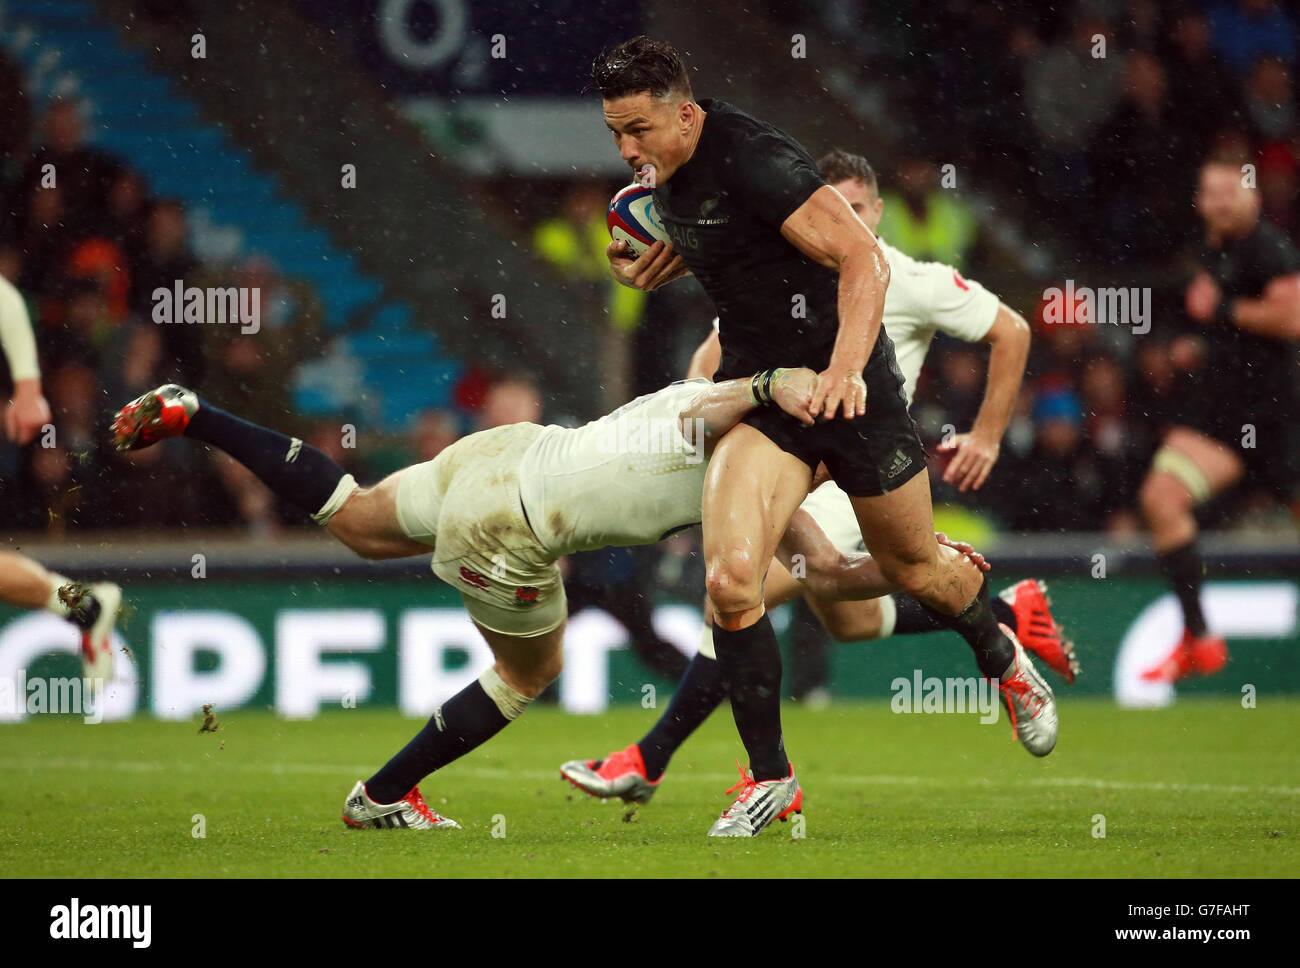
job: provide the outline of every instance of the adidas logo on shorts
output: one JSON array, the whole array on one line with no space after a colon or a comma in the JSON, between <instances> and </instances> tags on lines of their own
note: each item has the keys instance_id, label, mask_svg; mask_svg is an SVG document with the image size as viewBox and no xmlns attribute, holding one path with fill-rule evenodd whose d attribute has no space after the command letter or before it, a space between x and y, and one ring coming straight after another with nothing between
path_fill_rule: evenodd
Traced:
<instances>
[{"instance_id":1,"label":"adidas logo on shorts","mask_svg":"<svg viewBox=\"0 0 1300 968\"><path fill-rule=\"evenodd\" d=\"M895 477L912 464L912 459L908 457L900 450L896 450L893 461L890 466L887 476L891 479Z\"/></svg>"}]
</instances>

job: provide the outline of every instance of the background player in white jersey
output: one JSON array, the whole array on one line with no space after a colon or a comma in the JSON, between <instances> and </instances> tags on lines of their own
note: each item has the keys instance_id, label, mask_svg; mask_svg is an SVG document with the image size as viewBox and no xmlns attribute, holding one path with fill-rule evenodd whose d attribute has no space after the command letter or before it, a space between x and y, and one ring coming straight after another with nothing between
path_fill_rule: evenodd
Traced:
<instances>
[{"instance_id":1,"label":"background player in white jersey","mask_svg":"<svg viewBox=\"0 0 1300 968\"><path fill-rule=\"evenodd\" d=\"M1022 379L1030 340L1029 327L1021 317L976 281L964 279L954 268L940 263L917 261L877 238L892 267L881 324L893 342L909 404L929 345L937 331L969 342L989 342L992 348L985 395L974 428L949 439L940 447L954 454L944 477L964 489L981 487L994 466ZM669 707L641 741L597 760L575 760L561 765L561 775L592 795L642 801L651 797L673 754L720 703L726 690L706 634ZM909 596L898 594L868 600L838 601L817 593L822 590L818 580L798 581L779 559L772 565L764 585L764 604L770 610L803 594L822 625L839 641L861 641L898 634L917 634L946 628ZM1071 682L1079 669L1072 645L1061 637L1041 583L1030 578L1009 588L991 603L999 620L1014 629L1021 643ZM811 492L791 523L791 528L815 528L843 555L865 550L858 523L846 494L831 480ZM818 171L874 232L883 210L875 173L865 158L836 148L818 160ZM712 377L722 357L716 318L713 330L693 354L688 378Z\"/></svg>"},{"instance_id":2,"label":"background player in white jersey","mask_svg":"<svg viewBox=\"0 0 1300 968\"><path fill-rule=\"evenodd\" d=\"M457 826L430 810L418 791L419 780L491 738L522 712L561 671L566 602L557 559L566 554L608 546L649 544L700 520L707 451L714 441L762 402L811 424L809 405L815 372L799 369L762 375L772 394L756 400L751 377L713 385L703 380L676 384L635 400L606 417L576 429L520 422L473 434L444 449L435 459L399 471L366 489L325 454L299 440L228 414L180 386L166 385L137 398L118 412L113 429L114 444L121 450L139 449L166 437L183 435L219 447L247 467L282 498L308 510L314 519L362 557L377 559L433 553L432 571L459 591L467 610L497 658L494 666L437 710L422 731L372 777L356 784L345 805L344 819L353 826ZM868 556L850 562L798 544L787 551L842 565L842 591L859 598L892 590ZM960 550L944 548L961 569L979 570Z\"/></svg>"},{"instance_id":3,"label":"background player in white jersey","mask_svg":"<svg viewBox=\"0 0 1300 968\"><path fill-rule=\"evenodd\" d=\"M31 558L15 552L0 549L0 600L25 609L46 609L80 628L84 677L107 680L113 676L111 635L121 603L121 590L114 584L105 582L86 585L49 571ZM9 367L14 393L5 410L5 429L11 442L21 447L30 443L52 420L50 408L43 395L36 346L30 318L20 292L7 280L0 276L0 339Z\"/></svg>"}]
</instances>

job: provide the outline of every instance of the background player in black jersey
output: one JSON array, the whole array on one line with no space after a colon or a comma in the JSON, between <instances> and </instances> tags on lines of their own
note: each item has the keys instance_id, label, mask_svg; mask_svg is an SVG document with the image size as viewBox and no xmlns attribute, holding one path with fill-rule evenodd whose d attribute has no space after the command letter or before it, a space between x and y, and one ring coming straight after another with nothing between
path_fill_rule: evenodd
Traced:
<instances>
[{"instance_id":1,"label":"background player in black jersey","mask_svg":"<svg viewBox=\"0 0 1300 968\"><path fill-rule=\"evenodd\" d=\"M721 441L708 468L703 505L703 540L719 670L729 683L733 714L752 767L736 801L713 826L711 836L754 836L791 803L798 787L780 735L780 648L763 605L763 581L780 535L805 497L819 462L851 497L864 541L889 580L932 609L971 644L983 675L1000 682L1023 744L1038 756L1051 752L1056 736L1055 699L1012 634L1000 628L989 606L987 584L979 570L943 559L935 538L924 453L907 409L902 378L880 321L890 267L874 236L841 196L820 177L811 156L788 135L718 99L695 100L684 64L671 45L639 36L600 54L592 66L606 121L621 155L643 183L653 185L656 208L675 246L656 244L634 261L612 245L610 270L617 281L649 291L692 271L719 311L722 354L718 380L798 362L819 372L809 409L823 420L806 429L793 419L747 418Z\"/></svg>"},{"instance_id":2,"label":"background player in black jersey","mask_svg":"<svg viewBox=\"0 0 1300 968\"><path fill-rule=\"evenodd\" d=\"M1295 382L1299 375L1294 341L1300 340L1300 254L1281 231L1260 217L1260 198L1240 162L1213 158L1201 168L1196 205L1206 229L1199 256L1200 270L1186 289L1185 308L1193 333L1176 341L1174 351L1191 366L1180 395L1180 412L1156 453L1139 498L1162 568L1174 588L1184 615L1184 633L1166 660L1143 673L1146 680L1172 682L1189 674L1215 674L1228 661L1225 641L1209 634L1200 599L1203 565L1198 546L1195 507L1240 482L1248 469L1259 482L1290 490L1288 423L1296 412Z\"/></svg>"}]
</instances>

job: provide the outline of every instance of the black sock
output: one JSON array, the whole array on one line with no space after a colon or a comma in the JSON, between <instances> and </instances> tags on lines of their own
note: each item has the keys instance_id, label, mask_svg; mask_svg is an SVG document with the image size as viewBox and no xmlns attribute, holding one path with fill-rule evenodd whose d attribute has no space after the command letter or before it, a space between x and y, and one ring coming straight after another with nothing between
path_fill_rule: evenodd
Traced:
<instances>
[{"instance_id":1,"label":"black sock","mask_svg":"<svg viewBox=\"0 0 1300 968\"><path fill-rule=\"evenodd\" d=\"M638 745L645 765L647 778L654 781L662 775L674 753L685 741L709 716L727 696L727 686L716 660L697 654L689 663L667 709Z\"/></svg>"},{"instance_id":2,"label":"black sock","mask_svg":"<svg viewBox=\"0 0 1300 968\"><path fill-rule=\"evenodd\" d=\"M1186 631L1198 637L1205 635L1207 628L1201 606L1200 595L1204 572L1204 568L1196 539L1181 547L1157 556L1162 570L1170 582L1182 608Z\"/></svg>"},{"instance_id":3,"label":"black sock","mask_svg":"<svg viewBox=\"0 0 1300 968\"><path fill-rule=\"evenodd\" d=\"M999 680L1002 674L1015 659L1015 650L1010 640L1000 630L989 601L988 581L985 577L974 601L957 616L947 616L930 608L930 611L949 628L957 632L972 646L979 671L984 677Z\"/></svg>"},{"instance_id":4,"label":"black sock","mask_svg":"<svg viewBox=\"0 0 1300 968\"><path fill-rule=\"evenodd\" d=\"M921 634L929 632L946 630L950 626L939 620L935 612L910 595L897 593L892 596L896 606L896 620L893 635Z\"/></svg>"},{"instance_id":5,"label":"black sock","mask_svg":"<svg viewBox=\"0 0 1300 968\"><path fill-rule=\"evenodd\" d=\"M896 622L892 635L918 634L946 630L949 626L941 622L933 612L916 599L904 593L897 593L892 596L896 606ZM989 605L997 622L1005 624L1018 632L1014 609L998 596L990 596Z\"/></svg>"},{"instance_id":6,"label":"black sock","mask_svg":"<svg viewBox=\"0 0 1300 968\"><path fill-rule=\"evenodd\" d=\"M324 453L300 440L246 421L203 401L185 429L185 435L208 443L223 450L251 471L282 499L315 515L328 502L346 471Z\"/></svg>"},{"instance_id":7,"label":"black sock","mask_svg":"<svg viewBox=\"0 0 1300 968\"><path fill-rule=\"evenodd\" d=\"M789 765L782 738L780 712L780 694L782 667L779 645L768 615L764 613L757 623L745 629L730 632L715 622L713 636L719 671L729 684L732 709L738 732L749 755L751 772L756 781L783 779L789 775Z\"/></svg>"},{"instance_id":8,"label":"black sock","mask_svg":"<svg viewBox=\"0 0 1300 968\"><path fill-rule=\"evenodd\" d=\"M420 732L365 783L367 795L376 803L389 804L398 801L412 790L424 777L469 752L491 738L510 722L502 713L477 679L441 706Z\"/></svg>"},{"instance_id":9,"label":"black sock","mask_svg":"<svg viewBox=\"0 0 1300 968\"><path fill-rule=\"evenodd\" d=\"M1006 625L1019 634L1015 612L1012 606L998 596L990 596L989 605L997 622Z\"/></svg>"}]
</instances>

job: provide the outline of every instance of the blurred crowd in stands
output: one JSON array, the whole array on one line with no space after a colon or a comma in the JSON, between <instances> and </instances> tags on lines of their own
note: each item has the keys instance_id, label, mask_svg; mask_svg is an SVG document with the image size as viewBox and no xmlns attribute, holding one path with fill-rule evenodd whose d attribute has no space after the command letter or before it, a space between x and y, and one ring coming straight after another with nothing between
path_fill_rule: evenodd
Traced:
<instances>
[{"instance_id":1,"label":"blurred crowd in stands","mask_svg":"<svg viewBox=\"0 0 1300 968\"><path fill-rule=\"evenodd\" d=\"M467 430L542 417L542 394L525 374L493 375L471 365L457 391L460 413L433 411L413 416L408 437L353 447L344 429L346 418L305 420L292 409L290 375L296 365L321 353L321 307L311 287L283 277L266 258L253 254L232 265L201 262L195 255L189 215L180 200L152 195L144 177L120 159L87 143L84 134L85 105L73 99L30 105L18 70L0 53L0 200L0 273L23 293L37 340L43 391L52 408L54 430L21 450L6 441L0 447L1 528L61 535L71 530L240 527L265 537L307 518L279 502L245 469L219 452L173 442L125 455L112 451L106 435L113 410L143 392L169 380L197 388L208 398L249 419L301 436L364 478L433 456ZM171 290L178 279L187 287L232 286L259 290L260 331L243 334L237 326L160 325L154 318L156 288Z\"/></svg>"},{"instance_id":2,"label":"blurred crowd in stands","mask_svg":"<svg viewBox=\"0 0 1300 968\"><path fill-rule=\"evenodd\" d=\"M1078 0L1046 4L1022 0L958 0L940 5L910 0L884 6L861 0L812 0L821 25L860 66L860 83L879 86L907 154L881 176L885 210L880 235L915 257L948 262L997 288L999 254L986 244L960 192L943 189L943 167L1020 217L1030 244L1054 247L1056 274L1031 292L998 293L1031 322L1035 338L1020 404L1004 443L1000 464L980 495L959 495L939 485L935 501L951 501L991 514L1001 526L1021 531L1134 530L1136 490L1164 425L1177 414L1178 357L1170 345L1184 329L1183 296L1203 233L1193 202L1200 163L1208 157L1238 159L1259 189L1263 215L1300 243L1300 10L1277 0ZM942 424L968 429L983 388L982 350L940 337L932 351L913 408L928 442L937 441ZM1152 330L1141 336L1125 327L1048 323L1042 293L1069 280L1079 286L1151 289ZM1299 491L1270 490L1248 484L1204 510L1209 524L1293 528ZM772 0L772 16L806 23L808 12ZM1298 438L1288 459L1297 461Z\"/></svg>"},{"instance_id":3,"label":"blurred crowd in stands","mask_svg":"<svg viewBox=\"0 0 1300 968\"><path fill-rule=\"evenodd\" d=\"M879 233L912 257L946 262L985 282L1031 323L1035 337L1025 384L995 472L980 493L959 494L932 472L937 502L964 507L994 529L1026 531L1100 530L1135 533L1137 488L1166 422L1175 411L1176 362L1169 350L1201 230L1192 205L1198 161L1211 154L1235 153L1254 166L1266 216L1300 240L1300 117L1297 113L1297 15L1292 6L1271 0L1220 0L1212 3L1091 0L1046 4L1009 0L900 1L885 8L862 0L816 0L808 6L860 68L862 84L883 85L889 116L903 124L907 154L878 167L885 208ZM234 266L201 263L194 254L192 220L180 201L154 196L139 172L85 142L78 103L28 104L19 73L0 56L0 272L24 292L38 336L46 395L54 409L57 446L0 450L4 528L61 531L66 528L243 526L263 535L306 519L281 506L236 464L196 448L166 445L123 457L105 447L106 417L125 400L168 379L192 385L233 411L304 437L365 479L432 456L463 433L511 421L557 419L528 373L497 373L469 359L451 409L414 414L402 439L362 434L358 448L345 447L339 419L308 421L293 413L288 373L322 351L321 308L312 292L255 255ZM608 409L683 376L691 349L708 331L712 307L694 283L675 284L649 296L613 285L607 275L605 209L616 182L548 183L520 230L545 273L562 285L586 289L603 324L602 375ZM938 338L920 382L913 411L928 445L971 426L983 393L987 347ZM151 293L179 278L193 285L259 286L270 325L253 338L232 327L168 327L151 322ZM1142 337L1122 327L1049 323L1042 318L1044 289L1064 285L1067 270L1080 285L1150 288L1153 330ZM1026 239L1053 242L1058 275L1001 291L982 221L963 186L1014 208ZM1276 526L1296 496L1246 487L1207 509L1209 524ZM791 5L771 1L773 19L793 17ZM963 173L957 189L944 182L945 165ZM54 188L41 184L47 164L59 173ZM841 145L870 157L871 145ZM815 157L832 146L808 145Z\"/></svg>"}]
</instances>

